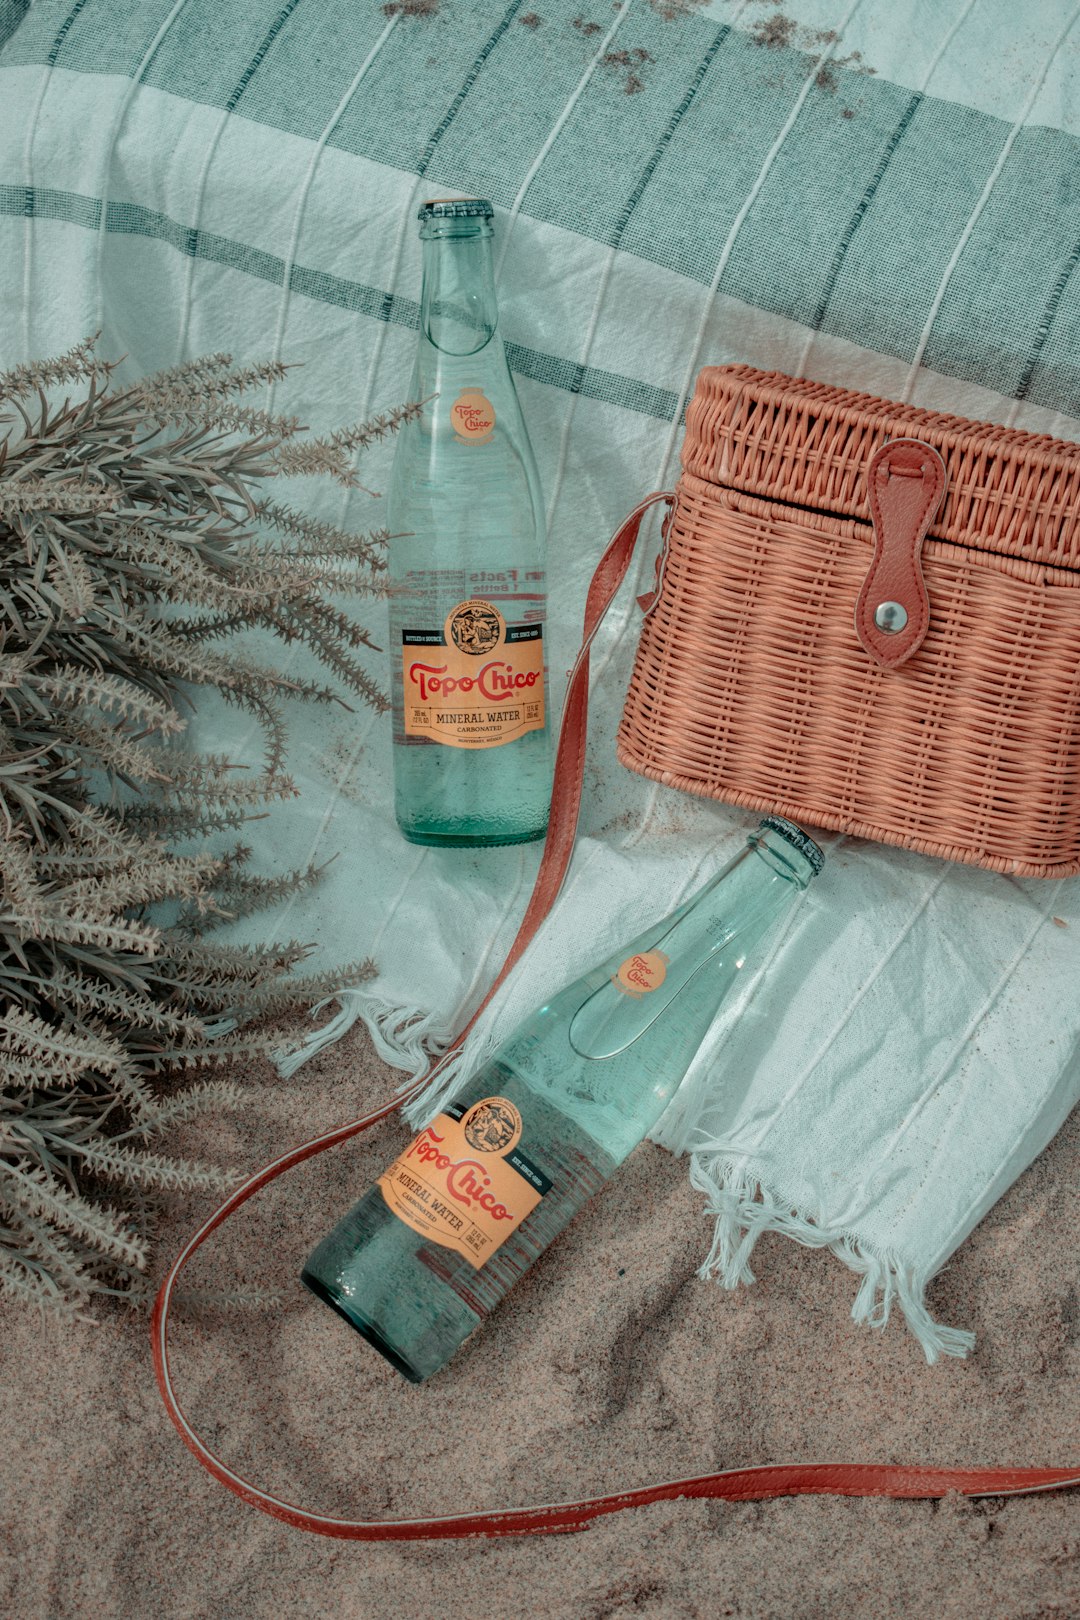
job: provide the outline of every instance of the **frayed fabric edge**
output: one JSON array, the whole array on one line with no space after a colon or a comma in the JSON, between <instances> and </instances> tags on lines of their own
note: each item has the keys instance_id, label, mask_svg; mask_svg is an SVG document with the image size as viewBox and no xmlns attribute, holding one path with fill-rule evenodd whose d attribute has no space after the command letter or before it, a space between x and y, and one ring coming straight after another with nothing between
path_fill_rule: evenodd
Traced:
<instances>
[{"instance_id":1,"label":"frayed fabric edge","mask_svg":"<svg viewBox=\"0 0 1080 1620\"><path fill-rule=\"evenodd\" d=\"M931 1317L925 1303L925 1289L930 1280L892 1251L874 1251L847 1228L811 1221L730 1158L696 1153L691 1157L690 1183L706 1196L706 1208L716 1221L711 1249L699 1269L699 1276L715 1279L728 1289L755 1281L749 1259L758 1240L765 1231L776 1231L806 1247L828 1249L862 1279L852 1306L852 1320L881 1331L887 1325L893 1306L897 1305L931 1365L943 1356L966 1357L975 1344L974 1333L940 1324Z\"/></svg>"},{"instance_id":2,"label":"frayed fabric edge","mask_svg":"<svg viewBox=\"0 0 1080 1620\"><path fill-rule=\"evenodd\" d=\"M366 989L342 988L311 1009L312 1018L335 1003L339 1011L317 1030L311 1032L294 1049L276 1051L272 1056L280 1076L288 1078L320 1051L340 1040L360 1020L367 1028L378 1056L391 1066L405 1071L399 1092L424 1075L450 1043L451 1035L444 1021L433 1012L392 1003ZM484 1027L477 1027L463 1047L442 1066L432 1080L402 1110L403 1118L416 1129L426 1125L452 1097L461 1082L494 1051L498 1043Z\"/></svg>"},{"instance_id":3,"label":"frayed fabric edge","mask_svg":"<svg viewBox=\"0 0 1080 1620\"><path fill-rule=\"evenodd\" d=\"M338 1012L318 1029L311 1032L295 1048L277 1050L272 1057L282 1078L288 1078L315 1055L340 1040L357 1021L362 1021L367 1027L377 1054L390 1065L407 1071L409 1080L420 1077L448 1043L449 1037L444 1025L429 1011L393 1004L368 991L343 987L313 1006L310 1017L314 1017L331 1005L337 1004Z\"/></svg>"}]
</instances>

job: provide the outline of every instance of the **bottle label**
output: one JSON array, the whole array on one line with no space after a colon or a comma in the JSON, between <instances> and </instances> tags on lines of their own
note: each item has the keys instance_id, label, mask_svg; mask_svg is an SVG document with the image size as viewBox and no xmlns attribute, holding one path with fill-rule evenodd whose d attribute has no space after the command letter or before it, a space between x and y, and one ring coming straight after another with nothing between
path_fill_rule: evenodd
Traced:
<instances>
[{"instance_id":1,"label":"bottle label","mask_svg":"<svg viewBox=\"0 0 1080 1620\"><path fill-rule=\"evenodd\" d=\"M621 963L612 981L623 994L638 998L656 989L664 982L670 958L662 952L649 951L630 956Z\"/></svg>"},{"instance_id":2,"label":"bottle label","mask_svg":"<svg viewBox=\"0 0 1080 1620\"><path fill-rule=\"evenodd\" d=\"M448 614L441 630L408 628L402 630L405 735L436 740L450 746L475 749L499 746L544 725L544 652L542 623L507 624L498 608L487 599L473 598L458 603Z\"/></svg>"},{"instance_id":3,"label":"bottle label","mask_svg":"<svg viewBox=\"0 0 1080 1620\"><path fill-rule=\"evenodd\" d=\"M449 410L450 422L455 436L461 442L472 444L484 444L492 438L496 419L495 408L481 389L467 388L461 391Z\"/></svg>"},{"instance_id":4,"label":"bottle label","mask_svg":"<svg viewBox=\"0 0 1080 1620\"><path fill-rule=\"evenodd\" d=\"M551 1182L519 1149L523 1120L514 1103L494 1095L466 1107L453 1103L420 1133L377 1182L388 1208L405 1224L430 1241L460 1254L478 1271L551 1189Z\"/></svg>"}]
</instances>

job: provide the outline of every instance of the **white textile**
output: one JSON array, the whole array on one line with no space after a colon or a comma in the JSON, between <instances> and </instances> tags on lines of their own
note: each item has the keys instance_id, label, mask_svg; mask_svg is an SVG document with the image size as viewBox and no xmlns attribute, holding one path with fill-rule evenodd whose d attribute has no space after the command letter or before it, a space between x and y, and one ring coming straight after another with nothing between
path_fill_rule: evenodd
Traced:
<instances>
[{"instance_id":1,"label":"white textile","mask_svg":"<svg viewBox=\"0 0 1080 1620\"><path fill-rule=\"evenodd\" d=\"M29 8L0 56L0 227L8 296L0 310L0 365L59 351L101 325L104 355L126 354L128 376L214 350L301 362L272 400L321 431L405 398L419 291L418 201L453 189L495 196L503 323L549 506L552 694L556 706L577 644L586 583L609 532L642 493L675 481L681 407L700 363L742 360L952 411L1077 437L1075 319L1067 321L1077 228L1046 165L1075 166L1076 95L1070 8L916 0L891 8L813 0L785 8L800 24L761 35L762 14L720 2L671 12L633 0L593 40L557 6L535 21L499 0L447 0L439 18L396 7L209 7L196 0L59 5L43 0ZM746 1278L752 1241L769 1226L832 1249L862 1277L854 1313L878 1324L898 1302L929 1354L963 1353L971 1337L930 1321L922 1291L987 1208L1042 1148L1080 1094L1080 884L1016 881L877 846L828 837L826 871L795 915L772 965L724 1008L658 1138L693 1157L691 1173L718 1218L708 1268L729 1285ZM289 766L302 794L247 830L259 868L273 872L336 856L319 889L245 925L242 937L315 940L317 967L373 956L378 979L344 995L329 1035L362 1016L390 1061L415 1071L476 1004L514 934L538 860L538 847L449 853L405 845L392 822L389 720L341 711L295 716ZM757 817L655 787L616 765L613 740L636 640L638 613L629 582L598 639L581 843L555 912L469 1045L472 1062L550 991L675 903L733 851ZM195 739L248 758L254 739L206 708ZM335 496L321 513L363 528L379 524L377 507ZM384 488L389 450L363 463L365 480ZM646 545L637 589L653 572Z\"/></svg>"}]
</instances>

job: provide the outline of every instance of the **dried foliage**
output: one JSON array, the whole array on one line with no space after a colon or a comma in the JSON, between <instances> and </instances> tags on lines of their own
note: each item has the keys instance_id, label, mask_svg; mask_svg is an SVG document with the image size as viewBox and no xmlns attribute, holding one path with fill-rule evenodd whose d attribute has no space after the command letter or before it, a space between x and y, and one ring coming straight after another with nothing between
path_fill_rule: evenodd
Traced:
<instances>
[{"instance_id":1,"label":"dried foliage","mask_svg":"<svg viewBox=\"0 0 1080 1620\"><path fill-rule=\"evenodd\" d=\"M298 942L268 951L223 945L208 935L215 923L272 902L317 872L253 877L239 840L224 855L198 852L198 840L233 828L295 790L284 771L283 695L331 703L343 687L368 704L386 705L359 658L369 636L331 601L336 593L380 594L385 534L350 534L265 496L266 480L288 470L355 482L350 453L397 427L417 406L323 439L300 438L298 424L243 404L244 392L284 374L279 364L236 369L227 355L212 355L120 390L90 341L60 358L0 374L0 800L0 1292L79 1315L99 1294L142 1300L156 1200L164 1191L223 1187L229 1180L217 1167L173 1157L159 1143L167 1129L205 1110L236 1107L241 1093L229 1080L186 1077L268 1048L275 1037L266 1025L337 986L292 972L307 952ZM202 686L254 716L265 738L261 771L184 746L185 709ZM307 645L339 685L291 679L237 649L231 632L255 628Z\"/></svg>"}]
</instances>

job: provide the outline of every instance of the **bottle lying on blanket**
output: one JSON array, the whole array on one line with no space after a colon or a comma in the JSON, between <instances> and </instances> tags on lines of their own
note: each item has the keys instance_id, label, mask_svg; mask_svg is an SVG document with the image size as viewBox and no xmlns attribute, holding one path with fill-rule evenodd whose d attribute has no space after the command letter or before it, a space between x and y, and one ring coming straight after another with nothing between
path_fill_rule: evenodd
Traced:
<instances>
[{"instance_id":1,"label":"bottle lying on blanket","mask_svg":"<svg viewBox=\"0 0 1080 1620\"><path fill-rule=\"evenodd\" d=\"M766 934L823 865L821 851L804 832L781 817L768 817L729 864L686 903L564 990L529 1018L384 1172L377 1183L311 1254L301 1276L306 1285L345 1318L408 1379L420 1383L443 1366L654 1125L675 1093L727 991L741 970L760 960Z\"/></svg>"}]
</instances>

